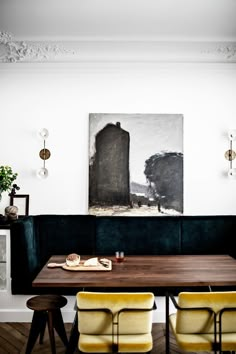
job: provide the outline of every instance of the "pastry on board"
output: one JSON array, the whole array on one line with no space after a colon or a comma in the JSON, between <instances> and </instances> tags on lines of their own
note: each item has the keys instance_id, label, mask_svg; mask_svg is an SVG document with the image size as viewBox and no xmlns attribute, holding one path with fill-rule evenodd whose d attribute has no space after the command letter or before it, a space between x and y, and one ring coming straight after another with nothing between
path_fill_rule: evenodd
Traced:
<instances>
[{"instance_id":1,"label":"pastry on board","mask_svg":"<svg viewBox=\"0 0 236 354\"><path fill-rule=\"evenodd\" d=\"M69 254L66 258L66 265L70 267L74 267L79 265L80 261L80 257L79 255L75 253L73 253Z\"/></svg>"}]
</instances>

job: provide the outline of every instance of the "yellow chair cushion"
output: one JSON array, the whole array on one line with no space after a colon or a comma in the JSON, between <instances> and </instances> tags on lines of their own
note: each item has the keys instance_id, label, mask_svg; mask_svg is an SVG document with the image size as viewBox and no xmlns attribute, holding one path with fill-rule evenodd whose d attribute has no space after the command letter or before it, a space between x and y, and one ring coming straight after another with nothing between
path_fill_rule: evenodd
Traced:
<instances>
[{"instance_id":1,"label":"yellow chair cushion","mask_svg":"<svg viewBox=\"0 0 236 354\"><path fill-rule=\"evenodd\" d=\"M93 353L112 353L112 339L111 335L92 335L80 334L79 348L82 352ZM152 338L151 334L144 334L140 335L119 335L119 352L129 352L134 353L151 351L153 345ZM116 344L116 339L115 342Z\"/></svg>"},{"instance_id":2,"label":"yellow chair cushion","mask_svg":"<svg viewBox=\"0 0 236 354\"><path fill-rule=\"evenodd\" d=\"M169 316L170 325L178 345L182 350L189 351L213 351L214 335L214 328L213 315L203 310L177 310L176 313ZM219 318L219 311L224 308L236 307L236 292L184 292L179 294L178 303L181 308L188 308L207 307L212 309L217 315L217 321ZM236 312L225 312L222 317L222 351L232 351L236 349ZM217 333L217 342L219 342L219 336Z\"/></svg>"},{"instance_id":3,"label":"yellow chair cushion","mask_svg":"<svg viewBox=\"0 0 236 354\"><path fill-rule=\"evenodd\" d=\"M79 292L77 295L77 305L79 309L93 309L93 312L82 311L78 311L78 327L80 335L79 338L79 348L82 352L95 353L108 353L112 352L112 320L111 315L104 312L96 311L98 309L107 308L111 310L114 316L115 323L117 319L117 312L124 308L152 309L154 302L154 295L151 293L111 293L89 292ZM152 328L152 311L130 312L122 312L119 317L119 352L131 352L135 353L151 351L153 344L151 332ZM116 345L117 339L116 333L117 327L115 324L114 336L113 340Z\"/></svg>"},{"instance_id":4,"label":"yellow chair cushion","mask_svg":"<svg viewBox=\"0 0 236 354\"><path fill-rule=\"evenodd\" d=\"M212 342L214 342L214 334L200 334L202 335L191 333L180 333L177 331L176 324L176 320L177 314L171 314L169 317L170 325L173 333L174 333L176 341L178 345L182 350L191 351L211 351L212 349Z\"/></svg>"},{"instance_id":5,"label":"yellow chair cushion","mask_svg":"<svg viewBox=\"0 0 236 354\"><path fill-rule=\"evenodd\" d=\"M114 316L120 309L127 308L144 308L148 309L152 308L154 301L154 295L151 293L111 293L89 292L79 292L77 295L77 306L81 309L88 309L107 308L112 309ZM112 334L112 329L111 318L107 313L101 312L79 312L78 314L79 318L79 332L85 334ZM152 311L148 311L144 312L140 312L132 313L132 317L129 312L125 313L125 312L120 315L119 324L120 322L119 331L120 334L139 334L151 332L152 326Z\"/></svg>"},{"instance_id":6,"label":"yellow chair cushion","mask_svg":"<svg viewBox=\"0 0 236 354\"><path fill-rule=\"evenodd\" d=\"M236 307L236 292L200 292L202 293L194 292L184 292L179 294L178 301L179 306L187 308L198 307L207 307L212 308L215 313L218 313L222 308L229 307ZM181 311L177 310L176 325L176 332L184 334L193 333L214 333L213 320L213 316L211 316L205 311ZM225 333L232 332L236 332L236 322L235 320L236 312L228 312L223 315L223 321L222 332Z\"/></svg>"},{"instance_id":7,"label":"yellow chair cushion","mask_svg":"<svg viewBox=\"0 0 236 354\"><path fill-rule=\"evenodd\" d=\"M169 318L172 331L174 333L176 341L178 345L182 350L189 351L213 351L212 343L214 342L214 333L189 334L185 334L176 332L176 314L171 314ZM231 351L236 350L236 333L224 333L222 336L222 351ZM216 340L219 341L218 335Z\"/></svg>"}]
</instances>

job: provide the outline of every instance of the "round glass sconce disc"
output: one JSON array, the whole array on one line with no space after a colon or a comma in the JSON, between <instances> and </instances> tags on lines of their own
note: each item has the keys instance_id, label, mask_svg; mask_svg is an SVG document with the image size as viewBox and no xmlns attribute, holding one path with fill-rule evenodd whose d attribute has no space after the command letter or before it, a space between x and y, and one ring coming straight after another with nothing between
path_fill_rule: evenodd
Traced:
<instances>
[{"instance_id":1,"label":"round glass sconce disc","mask_svg":"<svg viewBox=\"0 0 236 354\"><path fill-rule=\"evenodd\" d=\"M45 168L40 168L37 172L37 176L42 179L44 179L48 177L48 170Z\"/></svg>"}]
</instances>

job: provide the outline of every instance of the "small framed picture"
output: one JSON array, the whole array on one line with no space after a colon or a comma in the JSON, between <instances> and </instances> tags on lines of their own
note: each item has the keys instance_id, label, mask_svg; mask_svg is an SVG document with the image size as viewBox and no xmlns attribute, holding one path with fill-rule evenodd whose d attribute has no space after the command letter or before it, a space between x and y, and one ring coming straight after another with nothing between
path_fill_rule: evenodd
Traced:
<instances>
[{"instance_id":1,"label":"small framed picture","mask_svg":"<svg viewBox=\"0 0 236 354\"><path fill-rule=\"evenodd\" d=\"M13 205L18 207L18 216L21 217L28 216L29 214L29 195L27 194L16 194L10 196L10 206L14 206Z\"/></svg>"}]
</instances>

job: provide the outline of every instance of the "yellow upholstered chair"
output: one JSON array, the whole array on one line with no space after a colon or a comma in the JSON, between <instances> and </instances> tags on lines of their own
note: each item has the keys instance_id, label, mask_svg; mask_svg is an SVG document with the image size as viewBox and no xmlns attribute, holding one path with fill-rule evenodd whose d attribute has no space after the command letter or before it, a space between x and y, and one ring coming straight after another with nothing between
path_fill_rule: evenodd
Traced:
<instances>
[{"instance_id":1,"label":"yellow upholstered chair","mask_svg":"<svg viewBox=\"0 0 236 354\"><path fill-rule=\"evenodd\" d=\"M81 352L90 353L117 353L128 352L132 353L147 352L151 351L153 344L152 336L151 332L152 328L152 311L154 307L154 294L145 292L141 293L112 293L90 292L77 292L78 321L79 337L78 347Z\"/></svg>"},{"instance_id":2,"label":"yellow upholstered chair","mask_svg":"<svg viewBox=\"0 0 236 354\"><path fill-rule=\"evenodd\" d=\"M178 304L172 295L170 296L173 303L177 310L177 312L169 316L170 327L175 337L177 343L180 348L181 349L188 352L203 351L212 351L215 353L223 351L236 351L236 292L181 292L178 297Z\"/></svg>"}]
</instances>

